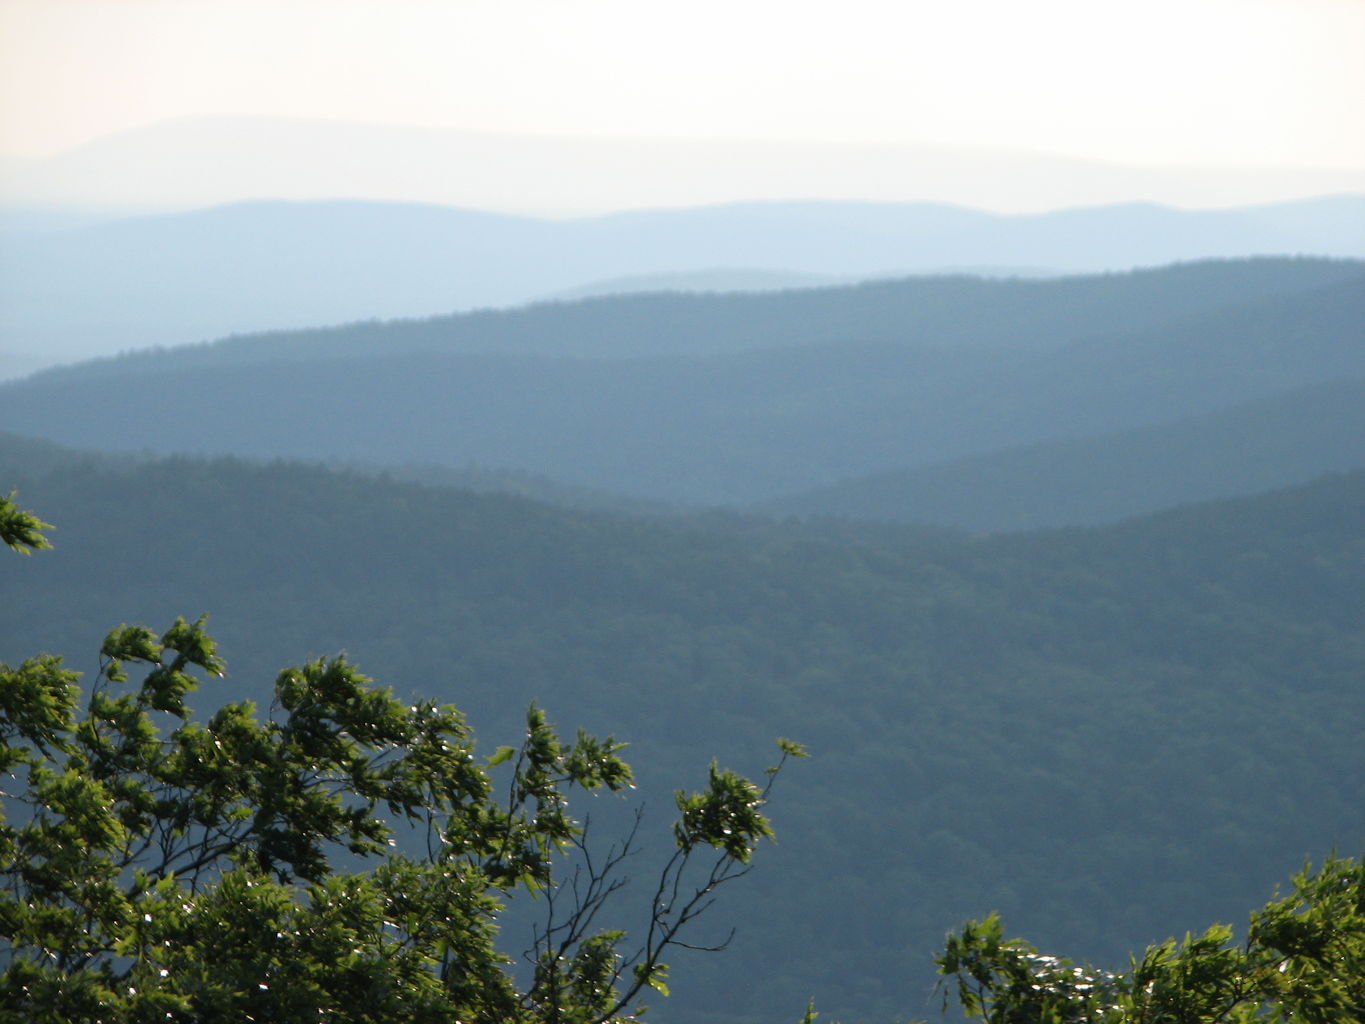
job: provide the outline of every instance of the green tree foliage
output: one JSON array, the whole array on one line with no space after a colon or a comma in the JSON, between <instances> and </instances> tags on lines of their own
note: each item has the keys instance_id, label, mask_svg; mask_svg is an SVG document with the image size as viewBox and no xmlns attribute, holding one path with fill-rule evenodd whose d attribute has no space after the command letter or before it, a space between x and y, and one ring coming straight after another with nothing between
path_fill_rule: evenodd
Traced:
<instances>
[{"instance_id":1,"label":"green tree foliage","mask_svg":"<svg viewBox=\"0 0 1365 1024\"><path fill-rule=\"evenodd\" d=\"M0 668L0 772L6 780L0 830L0 932L9 947L0 976L0 1015L20 1021L260 1020L534 1022L597 1024L639 1014L646 989L667 995L669 947L698 948L687 929L711 906L718 888L746 872L756 845L773 834L761 809L783 764L803 750L786 741L764 787L713 765L705 789L677 795L676 848L655 882L640 941L600 925L603 909L624 884L623 864L636 850L636 831L604 852L589 848L586 827L568 813L571 792L628 789L633 779L618 742L582 734L563 743L538 707L529 708L523 741L480 760L464 718L450 705L403 703L338 656L281 671L266 715L248 701L226 704L201 723L186 702L202 678L225 670L203 622L177 621L160 636L141 626L119 626L102 643L100 672L83 705L76 676L51 655ZM500 919L518 888L534 896L540 910L520 970L498 947ZM10 518L6 503L6 542L40 547L42 524L25 512Z\"/></svg>"},{"instance_id":2,"label":"green tree foliage","mask_svg":"<svg viewBox=\"0 0 1365 1024\"><path fill-rule=\"evenodd\" d=\"M993 1024L1242 1024L1269 1020L1324 1024L1365 1020L1365 864L1331 856L1315 871L1309 866L1293 878L1290 894L1276 897L1251 916L1245 940L1235 943L1231 927L1217 924L1200 935L1153 945L1122 974L1112 974L1043 954L1021 940L1006 940L998 915L970 922L952 936L936 960L941 974L956 979L956 995L967 1017Z\"/></svg>"},{"instance_id":3,"label":"green tree foliage","mask_svg":"<svg viewBox=\"0 0 1365 1024\"><path fill-rule=\"evenodd\" d=\"M31 512L22 509L14 503L15 492L11 491L7 496L0 496L0 542L23 554L27 554L31 551L51 547L42 533L43 530L52 528L50 524L44 522Z\"/></svg>"}]
</instances>

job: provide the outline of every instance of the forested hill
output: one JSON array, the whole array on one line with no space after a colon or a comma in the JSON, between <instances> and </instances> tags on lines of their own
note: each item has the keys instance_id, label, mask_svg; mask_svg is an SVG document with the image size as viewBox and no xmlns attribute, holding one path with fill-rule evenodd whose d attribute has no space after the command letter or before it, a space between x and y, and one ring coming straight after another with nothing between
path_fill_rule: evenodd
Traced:
<instances>
[{"instance_id":1,"label":"forested hill","mask_svg":"<svg viewBox=\"0 0 1365 1024\"><path fill-rule=\"evenodd\" d=\"M1061 953L1108 962L1171 932L1239 918L1306 856L1362 846L1365 711L1365 472L1348 473L1264 496L1190 507L1112 526L974 539L884 527L786 525L722 514L655 520L561 510L515 497L426 488L295 464L177 458L105 462L0 440L0 485L56 524L55 550L9 561L0 579L0 659L13 663L41 649L68 654L73 668L93 669L98 641L119 621L165 627L175 615L209 612L231 674L205 689L205 700L264 695L279 666L341 649L401 693L437 694L466 708L489 749L513 735L521 706L537 698L567 731L578 725L627 738L647 795L695 776L711 756L747 771L774 734L803 740L815 754L784 782L773 809L781 845L764 851L748 888L717 910L740 931L726 955L679 962L660 1020L745 1022L795 1018L809 995L842 1020L899 1020L931 1013L929 957L948 928L997 908L1016 931Z\"/></svg>"},{"instance_id":2,"label":"forested hill","mask_svg":"<svg viewBox=\"0 0 1365 1024\"><path fill-rule=\"evenodd\" d=\"M1365 380L1346 380L1305 387L1215 412L1135 430L1007 449L913 469L893 471L777 499L759 507L766 513L928 523L952 523L963 528L987 531L1018 530L1054 524L1099 524L1196 501L1254 493L1365 465Z\"/></svg>"},{"instance_id":3,"label":"forested hill","mask_svg":"<svg viewBox=\"0 0 1365 1024\"><path fill-rule=\"evenodd\" d=\"M1261 258L1204 261L1130 272L1040 280L947 276L917 277L770 293L621 295L416 319L236 336L210 343L143 350L46 371L41 380L70 380L285 361L317 361L338 358L389 358L416 353L630 358L695 355L705 356L808 346L889 344L913 348L1040 351L1087 339L1146 329L1254 300L1297 294L1365 276L1365 260Z\"/></svg>"},{"instance_id":4,"label":"forested hill","mask_svg":"<svg viewBox=\"0 0 1365 1024\"><path fill-rule=\"evenodd\" d=\"M640 296L412 324L358 325L333 331L259 337L91 363L0 386L0 427L83 447L496 467L644 499L740 505L866 476L1053 441L1091 438L1210 414L1308 386L1365 377L1365 265L1346 261L1250 260L1170 267L1165 270L1059 281L910 281L771 296Z\"/></svg>"}]
</instances>

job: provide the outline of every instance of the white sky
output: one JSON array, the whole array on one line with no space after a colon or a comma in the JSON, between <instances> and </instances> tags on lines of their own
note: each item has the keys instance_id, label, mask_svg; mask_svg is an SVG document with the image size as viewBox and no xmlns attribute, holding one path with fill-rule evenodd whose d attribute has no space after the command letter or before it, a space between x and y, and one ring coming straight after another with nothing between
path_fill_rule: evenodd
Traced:
<instances>
[{"instance_id":1,"label":"white sky","mask_svg":"<svg viewBox=\"0 0 1365 1024\"><path fill-rule=\"evenodd\" d=\"M1365 0L825 0L324 0L0 0L0 153L43 156L99 136L173 117L201 114L271 114L533 135L983 144L1146 164L1222 163L1365 168Z\"/></svg>"}]
</instances>

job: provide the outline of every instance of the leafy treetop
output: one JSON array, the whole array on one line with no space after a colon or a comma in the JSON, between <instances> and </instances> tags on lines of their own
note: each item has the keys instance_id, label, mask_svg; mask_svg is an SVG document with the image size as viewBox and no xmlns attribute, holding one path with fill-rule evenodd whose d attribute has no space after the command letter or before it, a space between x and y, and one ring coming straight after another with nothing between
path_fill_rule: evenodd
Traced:
<instances>
[{"instance_id":1,"label":"leafy treetop","mask_svg":"<svg viewBox=\"0 0 1365 1024\"><path fill-rule=\"evenodd\" d=\"M1219 924L1200 935L1153 945L1123 973L1109 973L1041 954L1022 940L1006 940L998 916L967 923L959 933L951 934L936 961L943 976L955 978L957 999L967 1017L995 1024L1249 1024L1254 1021L1290 1021L1305 1024L1333 1024L1365 1020L1365 864L1331 856L1315 871L1308 865L1292 879L1292 890L1252 914L1244 941L1235 943L1231 927Z\"/></svg>"},{"instance_id":2,"label":"leafy treetop","mask_svg":"<svg viewBox=\"0 0 1365 1024\"><path fill-rule=\"evenodd\" d=\"M31 512L20 508L14 503L15 492L11 491L7 496L0 495L0 542L23 554L28 554L32 550L45 549L51 546L41 531L53 528L51 524L45 523Z\"/></svg>"}]
</instances>

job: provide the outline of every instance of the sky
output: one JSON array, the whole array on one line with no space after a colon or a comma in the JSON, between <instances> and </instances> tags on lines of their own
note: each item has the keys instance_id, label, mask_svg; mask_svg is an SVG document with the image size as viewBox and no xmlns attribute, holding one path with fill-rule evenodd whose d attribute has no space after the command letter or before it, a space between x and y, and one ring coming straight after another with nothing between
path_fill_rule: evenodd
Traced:
<instances>
[{"instance_id":1,"label":"sky","mask_svg":"<svg viewBox=\"0 0 1365 1024\"><path fill-rule=\"evenodd\" d=\"M647 0L0 0L0 154L46 156L98 137L163 120L206 114L267 114L505 133L580 137L918 143L1008 147L1129 163L1365 168L1365 0L932 0L692 0L680 4Z\"/></svg>"}]
</instances>

